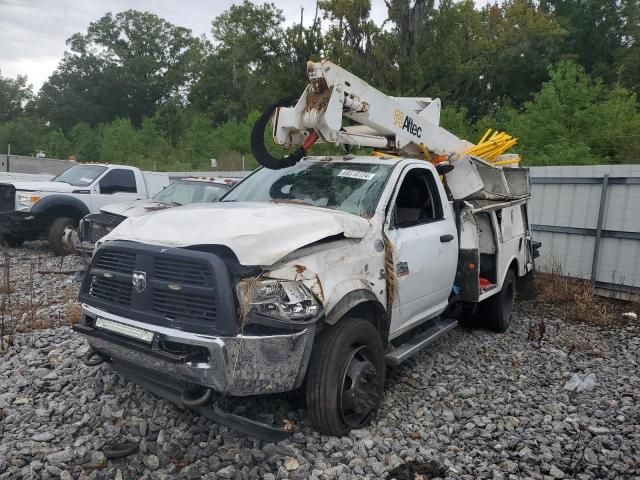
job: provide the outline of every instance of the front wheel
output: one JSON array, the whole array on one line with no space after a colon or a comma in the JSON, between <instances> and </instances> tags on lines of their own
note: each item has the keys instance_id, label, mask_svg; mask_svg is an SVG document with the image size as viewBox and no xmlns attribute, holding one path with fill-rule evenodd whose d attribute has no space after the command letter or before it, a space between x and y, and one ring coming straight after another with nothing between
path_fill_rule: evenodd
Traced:
<instances>
[{"instance_id":1,"label":"front wheel","mask_svg":"<svg viewBox=\"0 0 640 480\"><path fill-rule=\"evenodd\" d=\"M49 232L49 250L58 256L63 256L69 254L72 250L68 245L65 239L69 231L76 228L78 223L75 219L68 217L55 218L52 223Z\"/></svg>"},{"instance_id":2,"label":"front wheel","mask_svg":"<svg viewBox=\"0 0 640 480\"><path fill-rule=\"evenodd\" d=\"M481 305L482 309L480 322L483 327L496 332L505 332L510 326L515 293L515 284L516 278L513 270L508 270L506 275L500 292L485 300Z\"/></svg>"},{"instance_id":3,"label":"front wheel","mask_svg":"<svg viewBox=\"0 0 640 480\"><path fill-rule=\"evenodd\" d=\"M371 323L359 318L343 318L334 326L328 326L320 335L312 352L306 380L306 401L308 414L311 422L317 430L324 434L338 436L346 435L351 429L361 428L370 422L378 408L383 395L385 378L385 361L382 340L378 331Z\"/></svg>"}]
</instances>

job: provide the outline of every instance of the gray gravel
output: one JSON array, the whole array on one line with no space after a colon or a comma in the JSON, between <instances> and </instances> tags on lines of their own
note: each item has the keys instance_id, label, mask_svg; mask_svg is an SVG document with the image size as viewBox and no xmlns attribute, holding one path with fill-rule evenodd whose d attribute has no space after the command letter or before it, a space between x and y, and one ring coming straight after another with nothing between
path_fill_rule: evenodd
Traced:
<instances>
[{"instance_id":1,"label":"gray gravel","mask_svg":"<svg viewBox=\"0 0 640 480\"><path fill-rule=\"evenodd\" d=\"M4 329L0 333L5 338L0 338L4 342L0 347L4 346L10 336L15 332L29 330L32 325L54 327L68 324L72 312L76 311L77 285L72 282L74 276L63 273L83 268L84 263L79 256L56 257L49 255L46 242L28 242L25 248L17 249L0 249L0 311L3 317ZM5 285L9 276L9 288Z\"/></svg>"},{"instance_id":2,"label":"gray gravel","mask_svg":"<svg viewBox=\"0 0 640 480\"><path fill-rule=\"evenodd\" d=\"M86 368L79 359L86 351L85 342L65 326L17 336L13 347L0 358L0 478L98 478L102 479L167 478L243 479L320 478L327 479L390 478L389 472L406 461L426 462L446 472L447 479L505 478L577 479L638 478L640 474L640 329L636 323L607 329L564 322L553 308L532 302L518 303L511 331L498 335L483 331L458 329L399 368L389 371L385 400L377 419L369 428L355 431L345 438L322 437L313 431L305 418L303 402L289 395L235 401L235 411L268 420L287 418L296 424L292 439L273 445L238 435L228 429L157 398L114 374L108 367ZM75 288L66 276L48 275L38 288L52 303L64 288ZM597 386L584 393L567 392L562 388L573 373L596 374ZM137 452L124 459L106 459L101 449L112 442L132 442L140 445ZM39 255L52 264L57 261L38 250L15 250L21 269ZM546 333L540 345L527 341L529 326L545 321ZM28 275L21 275L15 286L21 290Z\"/></svg>"}]
</instances>

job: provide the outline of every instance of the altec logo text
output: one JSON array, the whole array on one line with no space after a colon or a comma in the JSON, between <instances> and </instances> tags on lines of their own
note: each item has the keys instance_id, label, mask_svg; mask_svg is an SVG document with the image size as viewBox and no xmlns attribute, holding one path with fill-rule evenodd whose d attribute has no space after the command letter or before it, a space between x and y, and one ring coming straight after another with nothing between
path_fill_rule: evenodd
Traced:
<instances>
[{"instance_id":1,"label":"altec logo text","mask_svg":"<svg viewBox=\"0 0 640 480\"><path fill-rule=\"evenodd\" d=\"M394 116L394 124L411 134L417 137L417 138L421 138L422 131L422 127L418 126L411 117L405 116L398 110L396 110Z\"/></svg>"}]
</instances>

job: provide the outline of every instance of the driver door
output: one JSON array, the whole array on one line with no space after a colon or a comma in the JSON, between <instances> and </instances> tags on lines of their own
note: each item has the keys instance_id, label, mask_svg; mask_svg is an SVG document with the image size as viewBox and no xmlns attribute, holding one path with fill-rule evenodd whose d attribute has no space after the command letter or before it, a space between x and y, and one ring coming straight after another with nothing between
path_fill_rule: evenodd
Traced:
<instances>
[{"instance_id":1,"label":"driver door","mask_svg":"<svg viewBox=\"0 0 640 480\"><path fill-rule=\"evenodd\" d=\"M458 247L456 226L453 215L448 204L442 183L436 180L435 171L431 166L409 166L400 178L399 186L393 199L386 224L386 233L392 244L396 271L398 296L394 309L391 328L392 336L396 336L412 328L423 321L439 314L446 308L454 280L457 266Z\"/></svg>"}]
</instances>

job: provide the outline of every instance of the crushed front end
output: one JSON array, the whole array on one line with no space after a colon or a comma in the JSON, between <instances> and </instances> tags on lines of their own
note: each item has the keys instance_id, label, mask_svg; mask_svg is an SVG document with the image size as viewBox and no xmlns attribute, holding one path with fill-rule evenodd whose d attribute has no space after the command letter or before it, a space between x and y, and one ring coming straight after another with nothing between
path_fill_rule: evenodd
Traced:
<instances>
[{"instance_id":1,"label":"crushed front end","mask_svg":"<svg viewBox=\"0 0 640 480\"><path fill-rule=\"evenodd\" d=\"M81 219L78 227L71 237L65 240L68 246L78 252L90 255L93 253L95 246L100 239L109 233L127 217L109 213L90 214Z\"/></svg>"},{"instance_id":2,"label":"crushed front end","mask_svg":"<svg viewBox=\"0 0 640 480\"><path fill-rule=\"evenodd\" d=\"M86 336L92 349L91 355L107 361L124 376L173 401L179 399L188 406L206 408L205 402L194 402L193 392L216 392L227 395L243 396L291 391L302 384L313 341L316 321L322 313L320 306L311 299L312 294L287 282L257 280L251 269L240 265L232 256L182 248L167 248L125 241L109 241L97 250L84 278L79 298L83 306L83 321L73 329ZM268 300L283 292L283 287L295 301L283 305ZM230 424L222 418L214 418L221 423ZM247 295L256 300L247 303Z\"/></svg>"}]
</instances>

